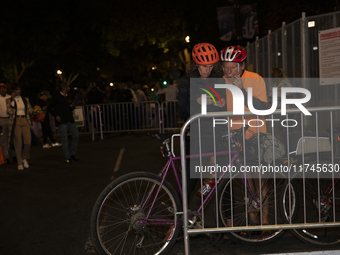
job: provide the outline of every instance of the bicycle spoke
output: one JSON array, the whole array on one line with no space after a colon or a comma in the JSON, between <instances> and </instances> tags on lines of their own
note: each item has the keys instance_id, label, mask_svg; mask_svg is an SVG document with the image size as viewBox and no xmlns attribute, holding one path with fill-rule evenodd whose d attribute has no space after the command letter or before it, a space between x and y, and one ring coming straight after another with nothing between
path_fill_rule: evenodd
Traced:
<instances>
[{"instance_id":1,"label":"bicycle spoke","mask_svg":"<svg viewBox=\"0 0 340 255\"><path fill-rule=\"evenodd\" d=\"M174 198L176 194L174 190L169 191L169 184L164 184L159 191L157 199L154 199L160 186L159 177L149 174L142 173L140 174L128 174L113 182L114 184L108 187L97 201L98 205L92 215L92 219L96 228L92 232L93 239L97 249L104 252L102 254L144 254L164 253L169 250L179 232L179 226L175 227L171 237L168 242L163 242L170 227L169 222L175 222L175 214L180 206L178 197ZM147 221L146 217L151 209L149 218L156 221ZM165 225L159 225L163 219ZM144 202L144 208L141 207Z\"/></svg>"},{"instance_id":2,"label":"bicycle spoke","mask_svg":"<svg viewBox=\"0 0 340 255\"><path fill-rule=\"evenodd\" d=\"M333 191L335 192L335 196L339 195L340 191L337 184L334 189L331 187L332 183L332 179L323 179L304 179L305 187L305 192L300 191L302 199L304 199L306 208L300 207L294 223L314 223L333 222L333 219L338 220L340 219L340 213L337 207L339 206L337 199L333 200ZM319 246L331 246L340 244L340 227L320 227L318 228L295 229L293 232L298 238L307 243ZM299 182L303 185L303 179Z\"/></svg>"},{"instance_id":3,"label":"bicycle spoke","mask_svg":"<svg viewBox=\"0 0 340 255\"><path fill-rule=\"evenodd\" d=\"M274 180L270 179L262 179L262 190L254 193L249 193L258 181L253 182L252 178L249 182L243 182L241 178L234 178L232 181L232 186L230 180L225 180L219 189L220 198L219 203L220 216L224 225L228 226L227 219L232 217L232 226L236 227L243 226L248 226L266 224L272 225L276 224L276 220L279 223L284 223L284 218L280 217L276 209L280 200L280 190L284 189L287 185L286 180L277 180L274 190ZM231 232L231 237L237 242L246 243L250 242L254 244L273 241L282 234L282 230L267 233L267 232L258 230L260 231L247 231ZM245 191L244 183L248 184L247 194ZM259 195L261 192L261 201ZM230 186L233 189L230 191Z\"/></svg>"}]
</instances>

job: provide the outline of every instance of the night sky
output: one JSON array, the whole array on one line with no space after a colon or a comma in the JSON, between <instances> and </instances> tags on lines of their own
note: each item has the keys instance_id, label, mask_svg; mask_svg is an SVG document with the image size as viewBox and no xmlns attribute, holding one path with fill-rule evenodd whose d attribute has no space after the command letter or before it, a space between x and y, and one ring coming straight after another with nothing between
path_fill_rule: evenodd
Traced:
<instances>
[{"instance_id":1,"label":"night sky","mask_svg":"<svg viewBox=\"0 0 340 255\"><path fill-rule=\"evenodd\" d=\"M87 87L89 82L94 81L101 87L105 87L110 82L131 80L137 82L150 84L158 80L167 79L172 68L177 68L181 76L185 74L183 62L179 59L178 54L187 48L190 52L193 45L199 42L210 42L220 49L231 44L246 44L245 40L227 43L219 40L219 34L216 9L218 7L257 3L260 37L267 34L269 28L273 31L279 28L284 20L287 24L301 17L301 11L306 12L307 16L335 11L337 5L336 1L325 1L321 4L313 3L309 1L271 1L267 0L253 1L203 1L199 0L193 1L174 0L170 1L138 1L134 0L118 1L99 0L95 1L76 0L46 1L34 1L14 0L12 1L2 1L0 31L0 48L1 60L0 81L8 84L19 82L24 85L29 85L32 91L39 91L43 89L53 90L60 79L56 74L56 70L62 70L66 79L78 74L71 86ZM184 39L189 34L191 43L186 43ZM156 71L151 71L153 66L157 66Z\"/></svg>"}]
</instances>

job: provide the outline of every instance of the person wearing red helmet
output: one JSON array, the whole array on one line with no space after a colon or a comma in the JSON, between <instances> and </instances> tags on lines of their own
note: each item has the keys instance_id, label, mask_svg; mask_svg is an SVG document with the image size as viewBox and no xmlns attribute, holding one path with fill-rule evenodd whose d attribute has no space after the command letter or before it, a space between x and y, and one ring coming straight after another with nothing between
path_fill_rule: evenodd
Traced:
<instances>
[{"instance_id":1,"label":"person wearing red helmet","mask_svg":"<svg viewBox=\"0 0 340 255\"><path fill-rule=\"evenodd\" d=\"M229 46L220 51L220 59L222 62L222 67L226 84L231 84L236 86L241 89L244 95L244 110L249 112L247 97L248 99L248 88L253 88L252 97L254 109L262 110L267 109L267 100L266 85L262 77L256 73L245 70L245 62L247 55L245 48L238 46ZM250 120L254 120L246 131L245 139L249 139L254 134L258 132L258 128L255 126L260 126L262 121L263 125L259 128L259 132L266 133L265 116L259 116L260 119L256 125L257 116L244 116L244 120L245 124L248 124ZM233 116L228 120L233 122L229 129L238 129L242 127L242 116ZM226 93L227 111L233 111L233 97L231 92L227 89ZM258 215L254 213L249 209L249 219L248 224L253 225L259 224L260 220ZM262 217L262 224L269 224L268 219L268 203L263 206ZM259 182L256 180L257 176L253 176L255 179L254 183L249 180L249 185L253 191L259 190ZM266 177L261 180L262 193L263 197L267 194L268 188L266 184ZM230 225L229 215L227 221ZM247 164L251 164L251 162L247 162Z\"/></svg>"},{"instance_id":2,"label":"person wearing red helmet","mask_svg":"<svg viewBox=\"0 0 340 255\"><path fill-rule=\"evenodd\" d=\"M256 73L245 70L245 61L247 56L246 49L242 47L238 46L229 46L220 51L220 59L222 62L222 68L224 73L224 77L227 84L231 84L236 86L241 89L244 95L244 110L249 112L247 97L248 99L248 88L253 88L253 105L255 109L259 110L263 110L268 108L267 103L267 98L266 85L262 77ZM231 92L228 90L226 90L227 95L226 99L227 103L227 111L233 111L233 98ZM251 123L251 125L246 132L246 139L249 139L253 134L257 132L257 124ZM260 120L262 120L264 124L259 128L259 132L266 132L265 118L261 115ZM242 123L242 116L233 116L232 119L234 123ZM247 125L249 120L256 119L256 116L244 116L244 119ZM238 129L242 127L242 124L233 124L230 129ZM260 123L258 125L261 125L261 121Z\"/></svg>"}]
</instances>

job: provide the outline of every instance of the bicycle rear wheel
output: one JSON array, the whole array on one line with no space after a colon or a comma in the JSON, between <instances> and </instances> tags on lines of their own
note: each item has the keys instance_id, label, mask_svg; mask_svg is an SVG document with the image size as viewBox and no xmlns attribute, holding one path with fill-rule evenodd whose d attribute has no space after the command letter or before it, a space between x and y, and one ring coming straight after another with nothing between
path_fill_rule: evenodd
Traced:
<instances>
[{"instance_id":1,"label":"bicycle rear wheel","mask_svg":"<svg viewBox=\"0 0 340 255\"><path fill-rule=\"evenodd\" d=\"M179 198L172 186L165 180L160 190L161 178L151 173L132 173L123 176L114 181L105 188L98 198L93 209L91 219L91 231L92 239L96 249L101 255L108 254L166 254L171 248L175 242L180 230L180 226L174 223L180 221L177 218L176 213L182 210ZM150 216L146 219L151 207ZM157 196L154 205L153 202L156 194Z\"/></svg>"},{"instance_id":2,"label":"bicycle rear wheel","mask_svg":"<svg viewBox=\"0 0 340 255\"><path fill-rule=\"evenodd\" d=\"M219 221L225 226L233 227L248 226L261 225L261 206L262 208L262 213L266 212L269 225L283 224L285 221L280 209L282 205L281 197L282 192L287 192L291 188L291 194L293 194L291 202L294 212L297 201L294 196L296 192L293 186L289 185L286 179L275 179L269 178L265 181L267 188L266 194L262 194L262 205L259 204L259 194L252 194L256 196L256 200L254 200L249 192L245 192L245 186L243 183L244 180L240 178L240 174L236 174L231 180L227 179L223 180L218 191L219 211ZM282 235L283 230L259 231L250 231L230 232L229 237L237 243L258 245L274 241ZM250 214L252 214L251 219L250 221Z\"/></svg>"},{"instance_id":3,"label":"bicycle rear wheel","mask_svg":"<svg viewBox=\"0 0 340 255\"><path fill-rule=\"evenodd\" d=\"M305 205L305 210L303 205L299 208L297 216L293 223L323 223L340 221L340 213L339 209L340 203L340 186L336 179L335 182L335 188L332 189L332 179L327 178L325 179L311 179L299 180L299 186L301 187L299 191L300 196ZM333 246L340 245L340 227L320 227L318 228L310 228L294 229L293 234L303 242L317 246ZM305 193L303 193L303 182L305 182ZM335 199L333 199L333 190L334 190Z\"/></svg>"}]
</instances>

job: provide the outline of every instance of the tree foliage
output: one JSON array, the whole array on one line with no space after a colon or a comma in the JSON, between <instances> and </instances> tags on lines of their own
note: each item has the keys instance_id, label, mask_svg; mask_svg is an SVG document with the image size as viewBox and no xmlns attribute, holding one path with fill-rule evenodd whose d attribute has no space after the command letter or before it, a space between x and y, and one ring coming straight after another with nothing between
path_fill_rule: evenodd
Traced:
<instances>
[{"instance_id":1,"label":"tree foliage","mask_svg":"<svg viewBox=\"0 0 340 255\"><path fill-rule=\"evenodd\" d=\"M18 82L28 84L34 84L42 88L53 88L58 81L64 81L80 86L85 86L87 82L95 81L99 83L130 80L138 82L150 82L170 76L177 79L183 72L185 64L183 54L184 50L190 52L194 44L201 42L209 42L213 44L219 49L226 46L219 41L216 7L257 3L262 35L267 34L268 29L274 30L280 27L283 20L287 24L301 17L301 12L305 11L307 15L311 15L334 11L335 2L328 0L322 4L304 1L295 2L291 0L278 1L262 0L214 0L208 1L196 0L150 1L132 0L119 1L105 0L92 1L82 0L60 0L54 3L41 0L30 1L22 0L3 0L0 12L1 17L0 30L0 78L9 83ZM192 42L186 43L184 39L188 34ZM62 76L55 75L58 68L63 72Z\"/></svg>"}]
</instances>

